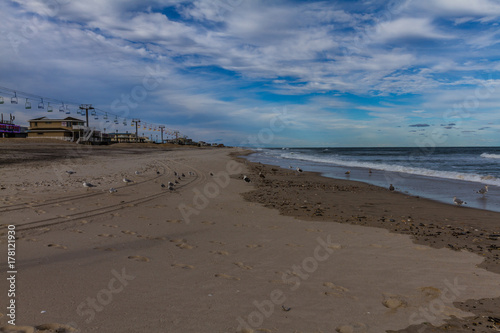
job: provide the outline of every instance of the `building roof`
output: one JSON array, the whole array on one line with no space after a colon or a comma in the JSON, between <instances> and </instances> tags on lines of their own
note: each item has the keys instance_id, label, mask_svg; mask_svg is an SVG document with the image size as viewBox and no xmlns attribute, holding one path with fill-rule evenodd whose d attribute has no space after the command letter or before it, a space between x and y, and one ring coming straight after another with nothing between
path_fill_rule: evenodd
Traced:
<instances>
[{"instance_id":1,"label":"building roof","mask_svg":"<svg viewBox=\"0 0 500 333\"><path fill-rule=\"evenodd\" d=\"M35 121L39 122L50 121L74 121L85 122L85 120L75 118L71 117L67 117L63 119L51 119L44 116L44 117L35 118L28 121L30 122Z\"/></svg>"}]
</instances>

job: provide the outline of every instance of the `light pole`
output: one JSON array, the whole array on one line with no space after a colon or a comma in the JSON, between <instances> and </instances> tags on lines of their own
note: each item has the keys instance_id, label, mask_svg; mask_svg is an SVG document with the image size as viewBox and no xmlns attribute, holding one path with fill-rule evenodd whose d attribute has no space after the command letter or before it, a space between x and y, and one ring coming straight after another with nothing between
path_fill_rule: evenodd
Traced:
<instances>
[{"instance_id":1,"label":"light pole","mask_svg":"<svg viewBox=\"0 0 500 333\"><path fill-rule=\"evenodd\" d=\"M165 127L164 125L160 125L159 127L161 130L161 144L165 143L163 141L163 132Z\"/></svg>"},{"instance_id":2,"label":"light pole","mask_svg":"<svg viewBox=\"0 0 500 333\"><path fill-rule=\"evenodd\" d=\"M87 111L86 112L86 126L89 127L89 123L88 112L89 108L90 110L94 110L94 108L92 106L92 104L81 104L79 108L79 109Z\"/></svg>"},{"instance_id":3,"label":"light pole","mask_svg":"<svg viewBox=\"0 0 500 333\"><path fill-rule=\"evenodd\" d=\"M138 124L140 123L140 119L133 119L131 120L135 123L136 137L136 142L139 142L138 131Z\"/></svg>"}]
</instances>

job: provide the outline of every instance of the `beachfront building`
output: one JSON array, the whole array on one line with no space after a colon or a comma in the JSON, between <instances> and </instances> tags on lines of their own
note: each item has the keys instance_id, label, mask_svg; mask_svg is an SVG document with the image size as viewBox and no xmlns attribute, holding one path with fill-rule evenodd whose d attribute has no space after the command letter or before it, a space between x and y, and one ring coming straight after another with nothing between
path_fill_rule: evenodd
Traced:
<instances>
[{"instance_id":1,"label":"beachfront building","mask_svg":"<svg viewBox=\"0 0 500 333\"><path fill-rule=\"evenodd\" d=\"M128 131L124 133L111 133L109 134L111 142L116 143L129 143L142 142L146 142L147 138L139 136L139 137L138 141L135 133L129 133Z\"/></svg>"},{"instance_id":2,"label":"beachfront building","mask_svg":"<svg viewBox=\"0 0 500 333\"><path fill-rule=\"evenodd\" d=\"M50 119L46 117L41 117L29 120L28 138L44 138L59 139L67 141L76 141L81 137L83 137L83 133L87 128L84 120L71 117L67 117L63 119Z\"/></svg>"},{"instance_id":3,"label":"beachfront building","mask_svg":"<svg viewBox=\"0 0 500 333\"><path fill-rule=\"evenodd\" d=\"M21 138L26 137L26 127L23 127L15 124L14 121L15 117L10 114L10 116L9 120L4 120L3 113L1 114L0 123L0 137L3 138Z\"/></svg>"}]
</instances>

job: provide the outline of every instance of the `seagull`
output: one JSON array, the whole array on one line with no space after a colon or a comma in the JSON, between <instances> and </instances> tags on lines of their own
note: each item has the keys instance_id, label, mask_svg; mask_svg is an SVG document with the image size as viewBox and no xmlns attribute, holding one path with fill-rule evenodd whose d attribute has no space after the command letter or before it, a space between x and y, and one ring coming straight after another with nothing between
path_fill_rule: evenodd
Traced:
<instances>
[{"instance_id":1,"label":"seagull","mask_svg":"<svg viewBox=\"0 0 500 333\"><path fill-rule=\"evenodd\" d=\"M453 201L457 206L461 206L463 204L467 204L467 203L460 199L456 197L453 197Z\"/></svg>"},{"instance_id":2,"label":"seagull","mask_svg":"<svg viewBox=\"0 0 500 333\"><path fill-rule=\"evenodd\" d=\"M390 184L389 189L390 191L394 191L395 189L393 185L394 184Z\"/></svg>"},{"instance_id":3,"label":"seagull","mask_svg":"<svg viewBox=\"0 0 500 333\"><path fill-rule=\"evenodd\" d=\"M123 182L128 184L129 183L133 182L134 181L126 178L123 178L122 182L123 180Z\"/></svg>"},{"instance_id":4,"label":"seagull","mask_svg":"<svg viewBox=\"0 0 500 333\"><path fill-rule=\"evenodd\" d=\"M348 175L350 174L350 171L346 171L345 174Z\"/></svg>"},{"instance_id":5,"label":"seagull","mask_svg":"<svg viewBox=\"0 0 500 333\"><path fill-rule=\"evenodd\" d=\"M250 179L245 175L244 174L243 179L244 181L248 183L250 182Z\"/></svg>"},{"instance_id":6,"label":"seagull","mask_svg":"<svg viewBox=\"0 0 500 333\"><path fill-rule=\"evenodd\" d=\"M174 188L173 186L169 186L168 188L171 192L172 190L173 192Z\"/></svg>"},{"instance_id":7,"label":"seagull","mask_svg":"<svg viewBox=\"0 0 500 333\"><path fill-rule=\"evenodd\" d=\"M372 169L369 169L369 174L372 174Z\"/></svg>"},{"instance_id":8,"label":"seagull","mask_svg":"<svg viewBox=\"0 0 500 333\"><path fill-rule=\"evenodd\" d=\"M213 172L208 173L211 175L209 176L214 176Z\"/></svg>"},{"instance_id":9,"label":"seagull","mask_svg":"<svg viewBox=\"0 0 500 333\"><path fill-rule=\"evenodd\" d=\"M174 172L174 176L177 176L178 174L175 170Z\"/></svg>"},{"instance_id":10,"label":"seagull","mask_svg":"<svg viewBox=\"0 0 500 333\"><path fill-rule=\"evenodd\" d=\"M165 185L165 184L162 183L161 186L163 188L167 187Z\"/></svg>"},{"instance_id":11,"label":"seagull","mask_svg":"<svg viewBox=\"0 0 500 333\"><path fill-rule=\"evenodd\" d=\"M169 188L171 186L175 186L174 185L173 183L169 181L168 184Z\"/></svg>"},{"instance_id":12,"label":"seagull","mask_svg":"<svg viewBox=\"0 0 500 333\"><path fill-rule=\"evenodd\" d=\"M482 194L483 196L484 198L484 196L488 191L488 185L484 185L484 188L481 189L476 192L477 193Z\"/></svg>"},{"instance_id":13,"label":"seagull","mask_svg":"<svg viewBox=\"0 0 500 333\"><path fill-rule=\"evenodd\" d=\"M300 168L298 167L297 166L296 171L300 173L304 171Z\"/></svg>"},{"instance_id":14,"label":"seagull","mask_svg":"<svg viewBox=\"0 0 500 333\"><path fill-rule=\"evenodd\" d=\"M175 184L179 184L179 181L177 180L174 181Z\"/></svg>"},{"instance_id":15,"label":"seagull","mask_svg":"<svg viewBox=\"0 0 500 333\"><path fill-rule=\"evenodd\" d=\"M111 193L116 193L117 191L118 190L114 188L110 188L109 191L109 193L113 194Z\"/></svg>"},{"instance_id":16,"label":"seagull","mask_svg":"<svg viewBox=\"0 0 500 333\"><path fill-rule=\"evenodd\" d=\"M70 176L75 173L77 172L69 170L68 171L64 171Z\"/></svg>"},{"instance_id":17,"label":"seagull","mask_svg":"<svg viewBox=\"0 0 500 333\"><path fill-rule=\"evenodd\" d=\"M141 173L142 172L136 171L135 170L135 175L140 175Z\"/></svg>"},{"instance_id":18,"label":"seagull","mask_svg":"<svg viewBox=\"0 0 500 333\"><path fill-rule=\"evenodd\" d=\"M87 188L88 191L88 188L94 187L96 186L92 184L84 181L82 184L83 186Z\"/></svg>"},{"instance_id":19,"label":"seagull","mask_svg":"<svg viewBox=\"0 0 500 333\"><path fill-rule=\"evenodd\" d=\"M156 173L158 176L160 173L160 171L157 170Z\"/></svg>"},{"instance_id":20,"label":"seagull","mask_svg":"<svg viewBox=\"0 0 500 333\"><path fill-rule=\"evenodd\" d=\"M193 176L196 174L193 172L189 171L189 175Z\"/></svg>"},{"instance_id":21,"label":"seagull","mask_svg":"<svg viewBox=\"0 0 500 333\"><path fill-rule=\"evenodd\" d=\"M264 174L261 172L259 172L259 177L265 179L266 178Z\"/></svg>"},{"instance_id":22,"label":"seagull","mask_svg":"<svg viewBox=\"0 0 500 333\"><path fill-rule=\"evenodd\" d=\"M182 177L186 177L184 173L181 174Z\"/></svg>"}]
</instances>

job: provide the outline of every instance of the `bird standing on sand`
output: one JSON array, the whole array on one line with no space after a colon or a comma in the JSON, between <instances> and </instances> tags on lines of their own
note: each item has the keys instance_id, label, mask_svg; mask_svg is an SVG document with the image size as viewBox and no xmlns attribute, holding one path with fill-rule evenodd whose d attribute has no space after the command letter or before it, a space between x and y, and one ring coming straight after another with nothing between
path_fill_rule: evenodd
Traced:
<instances>
[{"instance_id":1,"label":"bird standing on sand","mask_svg":"<svg viewBox=\"0 0 500 333\"><path fill-rule=\"evenodd\" d=\"M114 188L110 188L109 191L110 194L116 193L118 191Z\"/></svg>"},{"instance_id":2,"label":"bird standing on sand","mask_svg":"<svg viewBox=\"0 0 500 333\"><path fill-rule=\"evenodd\" d=\"M210 172L209 174L210 176L214 176L213 172Z\"/></svg>"},{"instance_id":3,"label":"bird standing on sand","mask_svg":"<svg viewBox=\"0 0 500 333\"><path fill-rule=\"evenodd\" d=\"M69 170L68 171L64 171L70 176L75 173L77 172Z\"/></svg>"},{"instance_id":4,"label":"bird standing on sand","mask_svg":"<svg viewBox=\"0 0 500 333\"><path fill-rule=\"evenodd\" d=\"M141 173L142 172L136 171L135 170L135 175L140 175Z\"/></svg>"},{"instance_id":5,"label":"bird standing on sand","mask_svg":"<svg viewBox=\"0 0 500 333\"><path fill-rule=\"evenodd\" d=\"M259 172L259 177L263 179L265 179L265 175L261 172Z\"/></svg>"},{"instance_id":6,"label":"bird standing on sand","mask_svg":"<svg viewBox=\"0 0 500 333\"><path fill-rule=\"evenodd\" d=\"M345 173L346 175L350 175L350 171L346 171Z\"/></svg>"},{"instance_id":7,"label":"bird standing on sand","mask_svg":"<svg viewBox=\"0 0 500 333\"><path fill-rule=\"evenodd\" d=\"M166 186L166 185L162 183L161 186L163 188L167 187Z\"/></svg>"},{"instance_id":8,"label":"bird standing on sand","mask_svg":"<svg viewBox=\"0 0 500 333\"><path fill-rule=\"evenodd\" d=\"M390 191L394 191L395 189L393 185L394 184L390 184L389 189Z\"/></svg>"},{"instance_id":9,"label":"bird standing on sand","mask_svg":"<svg viewBox=\"0 0 500 333\"><path fill-rule=\"evenodd\" d=\"M453 196L453 202L456 204L454 205L461 206L463 204L467 204L467 203L460 199L455 196L454 198Z\"/></svg>"},{"instance_id":10,"label":"bird standing on sand","mask_svg":"<svg viewBox=\"0 0 500 333\"><path fill-rule=\"evenodd\" d=\"M88 188L94 187L96 186L88 182L86 182L85 181L81 184L86 188L87 188L88 191Z\"/></svg>"},{"instance_id":11,"label":"bird standing on sand","mask_svg":"<svg viewBox=\"0 0 500 333\"><path fill-rule=\"evenodd\" d=\"M124 179L122 181L127 184L132 182L134 181L126 178L122 178Z\"/></svg>"},{"instance_id":12,"label":"bird standing on sand","mask_svg":"<svg viewBox=\"0 0 500 333\"><path fill-rule=\"evenodd\" d=\"M244 174L243 179L244 181L248 183L250 182L250 179L245 175Z\"/></svg>"},{"instance_id":13,"label":"bird standing on sand","mask_svg":"<svg viewBox=\"0 0 500 333\"><path fill-rule=\"evenodd\" d=\"M300 173L304 171L299 167L298 168L297 166L296 171Z\"/></svg>"},{"instance_id":14,"label":"bird standing on sand","mask_svg":"<svg viewBox=\"0 0 500 333\"><path fill-rule=\"evenodd\" d=\"M477 193L482 194L484 198L485 195L488 191L488 185L484 185L484 188L483 188L476 192Z\"/></svg>"}]
</instances>

